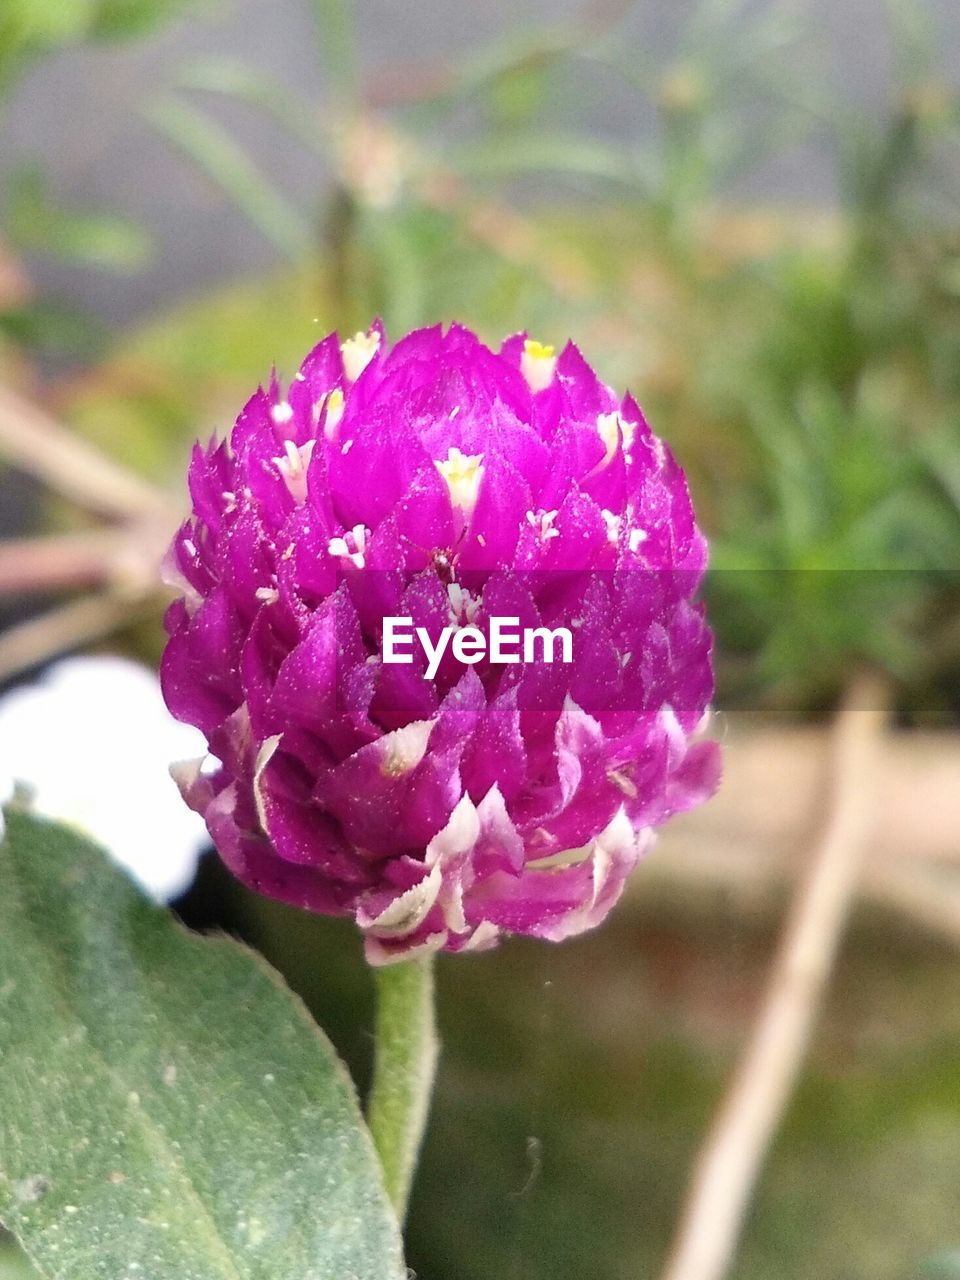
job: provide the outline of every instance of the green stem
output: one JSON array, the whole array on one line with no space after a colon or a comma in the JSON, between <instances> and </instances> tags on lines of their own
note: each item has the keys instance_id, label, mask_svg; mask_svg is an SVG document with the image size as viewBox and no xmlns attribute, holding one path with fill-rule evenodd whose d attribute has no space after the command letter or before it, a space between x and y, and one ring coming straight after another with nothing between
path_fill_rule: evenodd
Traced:
<instances>
[{"instance_id":1,"label":"green stem","mask_svg":"<svg viewBox=\"0 0 960 1280\"><path fill-rule=\"evenodd\" d=\"M374 1077L368 1111L369 1126L381 1160L387 1192L402 1223L424 1131L433 1083L438 1047L435 1031L433 957L429 956L376 969L378 996Z\"/></svg>"}]
</instances>

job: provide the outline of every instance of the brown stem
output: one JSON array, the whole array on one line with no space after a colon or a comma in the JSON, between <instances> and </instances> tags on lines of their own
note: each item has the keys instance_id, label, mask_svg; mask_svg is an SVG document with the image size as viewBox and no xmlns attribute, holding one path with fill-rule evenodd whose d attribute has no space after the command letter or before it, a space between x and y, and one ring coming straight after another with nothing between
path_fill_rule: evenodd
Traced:
<instances>
[{"instance_id":1,"label":"brown stem","mask_svg":"<svg viewBox=\"0 0 960 1280\"><path fill-rule=\"evenodd\" d=\"M133 576L133 560L138 550L137 541L132 530L114 528L0 541L0 595L26 594L101 584Z\"/></svg>"},{"instance_id":2,"label":"brown stem","mask_svg":"<svg viewBox=\"0 0 960 1280\"><path fill-rule=\"evenodd\" d=\"M941 874L919 867L887 864L876 870L871 888L871 898L885 906L894 909L930 934L955 947L960 946L960 893L954 880L948 880Z\"/></svg>"},{"instance_id":3,"label":"brown stem","mask_svg":"<svg viewBox=\"0 0 960 1280\"><path fill-rule=\"evenodd\" d=\"M0 452L10 464L33 476L81 506L117 518L136 517L160 507L165 503L162 493L150 484L100 452L53 419L42 409L9 388L0 386Z\"/></svg>"},{"instance_id":4,"label":"brown stem","mask_svg":"<svg viewBox=\"0 0 960 1280\"><path fill-rule=\"evenodd\" d=\"M865 672L854 679L837 717L833 734L823 830L797 892L773 966L768 988L742 1060L697 1161L674 1242L664 1272L664 1280L722 1280L732 1261L753 1189L807 1049L856 885L861 859L874 821L876 766L888 713L889 693L884 681Z\"/></svg>"},{"instance_id":5,"label":"brown stem","mask_svg":"<svg viewBox=\"0 0 960 1280\"><path fill-rule=\"evenodd\" d=\"M125 594L110 591L85 596L6 630L0 637L0 681L9 680L31 667L66 651L98 639L131 620L150 598L147 591Z\"/></svg>"}]
</instances>

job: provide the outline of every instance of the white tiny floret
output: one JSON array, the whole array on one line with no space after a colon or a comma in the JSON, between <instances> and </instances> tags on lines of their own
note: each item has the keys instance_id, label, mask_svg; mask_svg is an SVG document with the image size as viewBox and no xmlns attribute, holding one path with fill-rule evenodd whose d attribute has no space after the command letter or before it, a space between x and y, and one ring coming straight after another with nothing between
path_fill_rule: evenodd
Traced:
<instances>
[{"instance_id":1,"label":"white tiny floret","mask_svg":"<svg viewBox=\"0 0 960 1280\"><path fill-rule=\"evenodd\" d=\"M284 400L271 407L270 411L272 419L275 425L280 426L286 425L293 419L294 413L293 409L288 401Z\"/></svg>"},{"instance_id":2,"label":"white tiny floret","mask_svg":"<svg viewBox=\"0 0 960 1280\"><path fill-rule=\"evenodd\" d=\"M600 414L597 420L598 433L605 448L605 455L601 466L610 461L615 453L621 437L621 421L619 413Z\"/></svg>"},{"instance_id":3,"label":"white tiny floret","mask_svg":"<svg viewBox=\"0 0 960 1280\"><path fill-rule=\"evenodd\" d=\"M358 379L375 355L380 346L380 334L372 330L366 333L359 332L341 344L341 352L346 376L351 383Z\"/></svg>"},{"instance_id":4,"label":"white tiny floret","mask_svg":"<svg viewBox=\"0 0 960 1280\"><path fill-rule=\"evenodd\" d=\"M277 603L280 597L278 589L274 586L258 587L255 593L256 598L263 603L269 605Z\"/></svg>"},{"instance_id":5,"label":"white tiny floret","mask_svg":"<svg viewBox=\"0 0 960 1280\"><path fill-rule=\"evenodd\" d=\"M604 455L591 473L591 475L603 470L612 460L621 441L625 459L630 462L630 453L636 434L636 424L626 421L619 412L599 414L597 421L597 430L605 450Z\"/></svg>"},{"instance_id":6,"label":"white tiny floret","mask_svg":"<svg viewBox=\"0 0 960 1280\"><path fill-rule=\"evenodd\" d=\"M560 531L552 526L558 514L558 510L535 512L529 509L526 513L526 519L529 525L539 533L541 540L545 542L560 536Z\"/></svg>"},{"instance_id":7,"label":"white tiny floret","mask_svg":"<svg viewBox=\"0 0 960 1280\"><path fill-rule=\"evenodd\" d=\"M413 722L387 734L379 741L384 754L380 767L381 776L395 778L408 774L423 760L435 720L424 720Z\"/></svg>"},{"instance_id":8,"label":"white tiny floret","mask_svg":"<svg viewBox=\"0 0 960 1280\"><path fill-rule=\"evenodd\" d=\"M521 371L530 389L536 393L542 391L553 382L557 361L554 348L532 339L526 339L521 357Z\"/></svg>"},{"instance_id":9,"label":"white tiny floret","mask_svg":"<svg viewBox=\"0 0 960 1280\"><path fill-rule=\"evenodd\" d=\"M472 624L480 610L480 601L474 598L470 592L456 582L448 584L447 591L450 607L450 617L452 622Z\"/></svg>"},{"instance_id":10,"label":"white tiny floret","mask_svg":"<svg viewBox=\"0 0 960 1280\"><path fill-rule=\"evenodd\" d=\"M324 420L324 433L327 441L333 441L336 437L339 426L343 417L345 401L344 394L340 388L333 388L325 400L326 410ZM318 407L322 407L323 401Z\"/></svg>"},{"instance_id":11,"label":"white tiny floret","mask_svg":"<svg viewBox=\"0 0 960 1280\"><path fill-rule=\"evenodd\" d=\"M451 447L446 460L436 460L435 465L448 486L453 507L469 518L475 508L484 471L483 462L483 454L473 455L464 455L459 449Z\"/></svg>"},{"instance_id":12,"label":"white tiny floret","mask_svg":"<svg viewBox=\"0 0 960 1280\"><path fill-rule=\"evenodd\" d=\"M273 461L284 480L289 491L298 503L305 501L307 494L307 470L315 443L312 438L299 447L290 439L284 441L285 454L281 457L275 457Z\"/></svg>"},{"instance_id":13,"label":"white tiny floret","mask_svg":"<svg viewBox=\"0 0 960 1280\"><path fill-rule=\"evenodd\" d=\"M485 950L495 945L500 936L500 929L489 920L483 919L475 926L469 939L463 946L462 950L467 951Z\"/></svg>"},{"instance_id":14,"label":"white tiny floret","mask_svg":"<svg viewBox=\"0 0 960 1280\"><path fill-rule=\"evenodd\" d=\"M607 509L603 509L601 513L606 526L608 541L615 543L618 541L621 521L619 516Z\"/></svg>"},{"instance_id":15,"label":"white tiny floret","mask_svg":"<svg viewBox=\"0 0 960 1280\"><path fill-rule=\"evenodd\" d=\"M648 535L646 531L640 528L633 528L628 535L628 548L631 553L636 553L640 545L647 539Z\"/></svg>"},{"instance_id":16,"label":"white tiny floret","mask_svg":"<svg viewBox=\"0 0 960 1280\"><path fill-rule=\"evenodd\" d=\"M628 421L618 414L620 430L623 442L624 453L629 457L636 438L637 428L637 423Z\"/></svg>"},{"instance_id":17,"label":"white tiny floret","mask_svg":"<svg viewBox=\"0 0 960 1280\"><path fill-rule=\"evenodd\" d=\"M358 524L351 530L343 535L330 539L327 550L331 556L348 559L359 569L365 568L365 560L366 542L368 531L364 525Z\"/></svg>"}]
</instances>

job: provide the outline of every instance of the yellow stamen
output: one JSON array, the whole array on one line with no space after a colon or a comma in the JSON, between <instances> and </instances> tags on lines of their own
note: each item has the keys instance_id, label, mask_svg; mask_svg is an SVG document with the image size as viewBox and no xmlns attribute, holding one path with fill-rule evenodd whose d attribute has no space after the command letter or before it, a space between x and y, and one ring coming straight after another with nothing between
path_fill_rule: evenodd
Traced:
<instances>
[{"instance_id":1,"label":"yellow stamen","mask_svg":"<svg viewBox=\"0 0 960 1280\"><path fill-rule=\"evenodd\" d=\"M557 361L554 347L529 338L524 341L524 348L521 358L521 371L532 391L539 392L549 386L553 379Z\"/></svg>"},{"instance_id":2,"label":"yellow stamen","mask_svg":"<svg viewBox=\"0 0 960 1280\"><path fill-rule=\"evenodd\" d=\"M448 486L453 507L460 510L468 519L475 507L484 470L482 465L483 455L464 455L458 448L450 448L447 460L435 460L435 465Z\"/></svg>"},{"instance_id":3,"label":"yellow stamen","mask_svg":"<svg viewBox=\"0 0 960 1280\"><path fill-rule=\"evenodd\" d=\"M341 350L346 376L352 382L356 381L373 358L379 348L380 334L372 330L366 333L359 332L341 344Z\"/></svg>"},{"instance_id":4,"label":"yellow stamen","mask_svg":"<svg viewBox=\"0 0 960 1280\"><path fill-rule=\"evenodd\" d=\"M329 441L335 439L338 427L343 416L345 399L343 391L339 388L334 388L326 398L326 412L324 422L324 434Z\"/></svg>"}]
</instances>

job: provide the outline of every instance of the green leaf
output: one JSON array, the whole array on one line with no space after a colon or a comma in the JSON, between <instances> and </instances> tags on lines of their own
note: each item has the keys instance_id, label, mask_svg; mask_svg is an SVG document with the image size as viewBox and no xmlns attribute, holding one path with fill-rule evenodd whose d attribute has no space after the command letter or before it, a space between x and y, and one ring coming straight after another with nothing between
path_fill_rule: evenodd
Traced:
<instances>
[{"instance_id":1,"label":"green leaf","mask_svg":"<svg viewBox=\"0 0 960 1280\"><path fill-rule=\"evenodd\" d=\"M6 219L6 233L14 245L20 249L49 253L67 260L123 273L136 271L150 260L152 250L151 238L140 228L118 216L61 208L51 197L43 176L35 167L26 167L13 175Z\"/></svg>"},{"instance_id":2,"label":"green leaf","mask_svg":"<svg viewBox=\"0 0 960 1280\"><path fill-rule=\"evenodd\" d=\"M517 131L499 134L481 142L450 150L447 157L450 167L471 177L496 178L534 172L554 172L609 181L642 191L646 191L650 174L649 164L643 155L623 147L584 137L547 133L542 131L526 132Z\"/></svg>"},{"instance_id":3,"label":"green leaf","mask_svg":"<svg viewBox=\"0 0 960 1280\"><path fill-rule=\"evenodd\" d=\"M122 39L144 34L169 20L187 6L187 0L55 0L4 0L0 6L0 96L8 89L14 80L37 57L85 39Z\"/></svg>"},{"instance_id":4,"label":"green leaf","mask_svg":"<svg viewBox=\"0 0 960 1280\"><path fill-rule=\"evenodd\" d=\"M313 236L309 222L272 181L262 174L245 150L211 117L174 97L169 96L158 99L146 112L151 122L187 155L213 181L218 184L257 229L281 252L296 263L312 248Z\"/></svg>"},{"instance_id":5,"label":"green leaf","mask_svg":"<svg viewBox=\"0 0 960 1280\"><path fill-rule=\"evenodd\" d=\"M401 1280L404 1274L397 1222L386 1202L379 1167L347 1073L298 1000L260 958L229 939L191 936L166 912L147 902L100 850L66 828L11 810L0 856L0 1216L44 1275L72 1280L278 1280Z\"/></svg>"},{"instance_id":6,"label":"green leaf","mask_svg":"<svg viewBox=\"0 0 960 1280\"><path fill-rule=\"evenodd\" d=\"M0 310L0 335L35 352L59 354L65 353L72 357L91 361L102 355L110 335L105 326L92 314L76 310L48 299L42 298L33 300L22 306Z\"/></svg>"},{"instance_id":7,"label":"green leaf","mask_svg":"<svg viewBox=\"0 0 960 1280\"><path fill-rule=\"evenodd\" d=\"M91 34L95 38L106 40L126 39L144 35L177 16L188 8L188 0L99 0L96 15Z\"/></svg>"},{"instance_id":8,"label":"green leaf","mask_svg":"<svg viewBox=\"0 0 960 1280\"><path fill-rule=\"evenodd\" d=\"M921 1276L928 1280L958 1280L960 1276L960 1248L954 1248L944 1250L923 1260L920 1269Z\"/></svg>"},{"instance_id":9,"label":"green leaf","mask_svg":"<svg viewBox=\"0 0 960 1280\"><path fill-rule=\"evenodd\" d=\"M339 99L341 108L348 105L354 92L357 71L355 17L354 5L348 0L312 0L321 54L332 85Z\"/></svg>"},{"instance_id":10,"label":"green leaf","mask_svg":"<svg viewBox=\"0 0 960 1280\"><path fill-rule=\"evenodd\" d=\"M192 60L179 71L176 80L176 88L220 95L237 99L269 114L295 138L310 148L322 152L328 141L329 131L317 117L317 111L308 98L240 59L222 55L210 55Z\"/></svg>"},{"instance_id":11,"label":"green leaf","mask_svg":"<svg viewBox=\"0 0 960 1280\"><path fill-rule=\"evenodd\" d=\"M38 1280L38 1273L32 1266L24 1254L10 1238L0 1231L0 1280Z\"/></svg>"}]
</instances>

